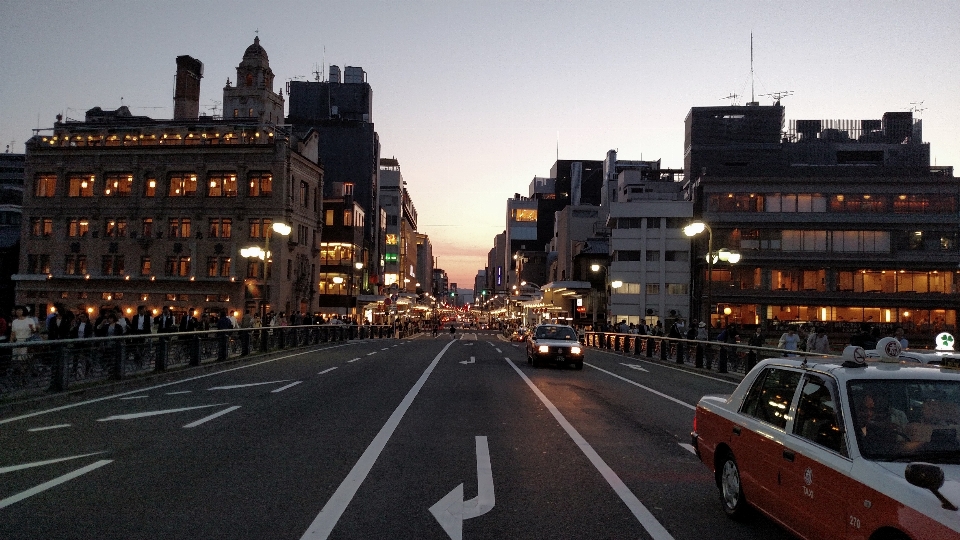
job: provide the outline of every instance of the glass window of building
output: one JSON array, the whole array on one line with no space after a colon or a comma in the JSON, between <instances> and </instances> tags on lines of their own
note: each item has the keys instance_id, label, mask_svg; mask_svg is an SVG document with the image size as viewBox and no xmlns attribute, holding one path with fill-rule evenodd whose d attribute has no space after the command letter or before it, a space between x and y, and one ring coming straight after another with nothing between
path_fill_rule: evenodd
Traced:
<instances>
[{"instance_id":1,"label":"glass window of building","mask_svg":"<svg viewBox=\"0 0 960 540\"><path fill-rule=\"evenodd\" d=\"M172 197L195 196L197 187L197 175L190 173L174 173L169 176L170 184L168 195Z\"/></svg>"},{"instance_id":2,"label":"glass window of building","mask_svg":"<svg viewBox=\"0 0 960 540\"><path fill-rule=\"evenodd\" d=\"M255 172L250 174L250 185L249 196L254 197L269 197L272 193L272 174L268 172Z\"/></svg>"},{"instance_id":3,"label":"glass window of building","mask_svg":"<svg viewBox=\"0 0 960 540\"><path fill-rule=\"evenodd\" d=\"M93 197L94 192L95 176L93 175L70 175L69 180L69 184L68 197Z\"/></svg>"},{"instance_id":4,"label":"glass window of building","mask_svg":"<svg viewBox=\"0 0 960 540\"><path fill-rule=\"evenodd\" d=\"M85 237L89 232L89 219L81 218L76 219L70 219L68 222L68 237Z\"/></svg>"},{"instance_id":5,"label":"glass window of building","mask_svg":"<svg viewBox=\"0 0 960 540\"><path fill-rule=\"evenodd\" d=\"M130 196L133 184L133 175L128 173L109 173L105 175L105 181L104 196L114 196L123 197Z\"/></svg>"},{"instance_id":6,"label":"glass window of building","mask_svg":"<svg viewBox=\"0 0 960 540\"><path fill-rule=\"evenodd\" d=\"M57 177L55 174L38 174L35 179L35 186L34 195L37 197L51 197L55 196L55 192Z\"/></svg>"},{"instance_id":7,"label":"glass window of building","mask_svg":"<svg viewBox=\"0 0 960 540\"><path fill-rule=\"evenodd\" d=\"M235 173L211 173L208 178L208 197L233 197L237 196L237 181Z\"/></svg>"}]
</instances>

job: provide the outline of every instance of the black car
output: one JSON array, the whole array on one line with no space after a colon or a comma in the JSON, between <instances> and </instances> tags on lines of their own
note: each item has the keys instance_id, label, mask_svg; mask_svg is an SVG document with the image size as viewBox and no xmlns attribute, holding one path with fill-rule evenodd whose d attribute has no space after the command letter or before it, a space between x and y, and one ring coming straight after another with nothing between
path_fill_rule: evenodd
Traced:
<instances>
[{"instance_id":1,"label":"black car","mask_svg":"<svg viewBox=\"0 0 960 540\"><path fill-rule=\"evenodd\" d=\"M528 363L537 366L543 361L561 364L570 364L577 369L583 369L583 351L576 331L569 325L543 324L535 327L527 339L527 357Z\"/></svg>"}]
</instances>

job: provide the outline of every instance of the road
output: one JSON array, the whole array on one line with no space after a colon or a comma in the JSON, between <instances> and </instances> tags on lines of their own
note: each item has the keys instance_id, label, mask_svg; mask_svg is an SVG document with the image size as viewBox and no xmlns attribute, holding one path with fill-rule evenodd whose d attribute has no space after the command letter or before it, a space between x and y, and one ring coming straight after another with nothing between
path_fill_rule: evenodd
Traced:
<instances>
[{"instance_id":1,"label":"road","mask_svg":"<svg viewBox=\"0 0 960 540\"><path fill-rule=\"evenodd\" d=\"M526 538L785 539L791 536L760 516L747 523L731 522L721 511L713 478L687 447L694 403L705 393L728 393L735 387L730 381L601 351L588 350L584 370L528 366L523 349L489 332L333 344L232 364L215 373L192 372L175 381L142 388L120 387L107 396L0 415L0 539L83 539L187 538L264 539L374 538L429 539Z\"/></svg>"}]
</instances>

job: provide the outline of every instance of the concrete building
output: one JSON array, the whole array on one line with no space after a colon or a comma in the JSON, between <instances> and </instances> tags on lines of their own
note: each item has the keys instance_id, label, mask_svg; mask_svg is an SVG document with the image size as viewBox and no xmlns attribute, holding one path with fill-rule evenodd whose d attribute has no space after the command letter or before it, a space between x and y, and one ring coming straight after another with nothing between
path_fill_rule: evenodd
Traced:
<instances>
[{"instance_id":1,"label":"concrete building","mask_svg":"<svg viewBox=\"0 0 960 540\"><path fill-rule=\"evenodd\" d=\"M8 152L0 154L0 313L9 314L14 304L15 296L15 287L11 277L18 272L20 249L21 224L25 163L25 155L12 153ZM38 223L38 226L45 227L46 223Z\"/></svg>"},{"instance_id":2,"label":"concrete building","mask_svg":"<svg viewBox=\"0 0 960 540\"><path fill-rule=\"evenodd\" d=\"M694 203L694 215L712 227L713 249L737 250L743 256L737 265L717 264L708 276L705 259L707 233L699 235L692 258L696 269L695 307L709 312L713 323L765 324L785 321L827 323L850 329L865 321L888 327L898 325L924 332L956 327L960 254L958 242L960 185L951 167L931 167L929 144L922 140L922 123L908 112L885 113L881 119L851 120L798 120L785 124L783 106L694 107L687 115L685 145L686 197Z\"/></svg>"},{"instance_id":3,"label":"concrete building","mask_svg":"<svg viewBox=\"0 0 960 540\"><path fill-rule=\"evenodd\" d=\"M381 207L386 212L386 231L384 257L384 285L394 292L416 293L417 271L417 213L401 172L398 160L393 157L380 159Z\"/></svg>"},{"instance_id":4,"label":"concrete building","mask_svg":"<svg viewBox=\"0 0 960 540\"><path fill-rule=\"evenodd\" d=\"M434 261L432 244L428 235L420 233L416 233L417 251L416 279L419 284L416 292L419 294L430 291L433 272Z\"/></svg>"},{"instance_id":5,"label":"concrete building","mask_svg":"<svg viewBox=\"0 0 960 540\"><path fill-rule=\"evenodd\" d=\"M256 38L237 68L238 87L224 88L224 104L245 101L246 113L225 119L197 116L202 63L189 57L178 57L174 120L163 120L131 115L126 106L111 112L94 107L82 121L57 119L50 134L36 135L26 144L24 219L39 226L25 228L21 237L23 251L17 280L17 302L45 310L55 302L92 312L102 307L119 307L128 314L141 304L157 311L167 304L178 312L252 309L262 311L311 311L316 308L317 280L315 259L319 245L323 170L316 160L319 137L311 132L299 138L277 124L276 106L282 107L282 97L273 91L268 57ZM271 254L255 256L250 251Z\"/></svg>"}]
</instances>

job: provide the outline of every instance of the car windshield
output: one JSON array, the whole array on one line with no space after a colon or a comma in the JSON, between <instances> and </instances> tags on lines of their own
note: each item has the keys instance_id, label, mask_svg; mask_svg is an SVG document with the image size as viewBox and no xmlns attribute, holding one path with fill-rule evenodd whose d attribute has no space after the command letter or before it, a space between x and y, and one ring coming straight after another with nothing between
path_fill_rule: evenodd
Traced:
<instances>
[{"instance_id":1,"label":"car windshield","mask_svg":"<svg viewBox=\"0 0 960 540\"><path fill-rule=\"evenodd\" d=\"M858 447L865 458L880 461L925 461L935 463L960 463L960 381L924 380L855 380L848 382L848 391Z\"/></svg>"},{"instance_id":2,"label":"car windshield","mask_svg":"<svg viewBox=\"0 0 960 540\"><path fill-rule=\"evenodd\" d=\"M536 329L535 336L538 339L545 339L566 340L577 341L577 336L573 329L568 327L553 327L541 326Z\"/></svg>"}]
</instances>

